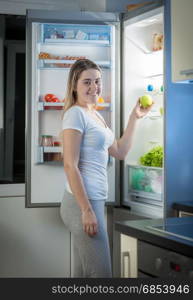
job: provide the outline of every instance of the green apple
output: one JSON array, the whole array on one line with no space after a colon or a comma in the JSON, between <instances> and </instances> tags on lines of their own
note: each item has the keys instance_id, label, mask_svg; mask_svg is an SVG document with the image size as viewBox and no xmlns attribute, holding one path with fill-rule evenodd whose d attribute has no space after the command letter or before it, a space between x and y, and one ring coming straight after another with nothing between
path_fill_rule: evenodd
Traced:
<instances>
[{"instance_id":1,"label":"green apple","mask_svg":"<svg viewBox=\"0 0 193 300\"><path fill-rule=\"evenodd\" d=\"M146 94L146 95L140 97L140 103L142 107L147 108L147 107L152 105L153 101L151 96Z\"/></svg>"}]
</instances>

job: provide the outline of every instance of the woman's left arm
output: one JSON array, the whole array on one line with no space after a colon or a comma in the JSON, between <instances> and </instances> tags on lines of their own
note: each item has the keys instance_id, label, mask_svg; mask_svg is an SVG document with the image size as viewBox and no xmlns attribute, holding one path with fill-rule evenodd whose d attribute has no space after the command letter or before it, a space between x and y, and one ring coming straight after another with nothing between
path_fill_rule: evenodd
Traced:
<instances>
[{"instance_id":1,"label":"woman's left arm","mask_svg":"<svg viewBox=\"0 0 193 300\"><path fill-rule=\"evenodd\" d=\"M150 106L146 108L144 108L140 105L139 98L137 102L137 103L133 110L129 118L129 120L126 128L121 138L117 140L116 139L109 149L109 154L114 157L120 160L123 160L126 156L131 147L134 134L136 126L137 121L144 116L149 112L153 104Z\"/></svg>"}]
</instances>

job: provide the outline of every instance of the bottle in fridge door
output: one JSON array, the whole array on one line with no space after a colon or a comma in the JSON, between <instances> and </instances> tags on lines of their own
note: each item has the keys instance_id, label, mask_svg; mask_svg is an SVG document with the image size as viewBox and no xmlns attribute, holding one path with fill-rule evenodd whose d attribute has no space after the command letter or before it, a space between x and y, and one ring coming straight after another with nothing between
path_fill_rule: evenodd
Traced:
<instances>
[{"instance_id":1,"label":"bottle in fridge door","mask_svg":"<svg viewBox=\"0 0 193 300\"><path fill-rule=\"evenodd\" d=\"M55 206L60 204L66 181L62 160L62 146L59 138L62 126L62 120L68 76L70 68L77 59L87 58L92 60L99 65L102 71L102 75L103 93L97 101L96 109L104 118L108 126L116 133L115 120L115 114L116 108L119 104L118 97L118 93L115 88L118 76L115 71L118 60L115 54L115 49L119 26L118 18L115 14L107 13L103 14L97 13L76 13L70 15L66 13L62 12L28 11L27 49L28 67L28 75L27 86L28 98L27 109L28 113L27 162L27 206ZM108 168L108 178L110 186L115 186L115 161L111 159ZM110 189L109 194L108 201L111 202L115 201L115 189Z\"/></svg>"}]
</instances>

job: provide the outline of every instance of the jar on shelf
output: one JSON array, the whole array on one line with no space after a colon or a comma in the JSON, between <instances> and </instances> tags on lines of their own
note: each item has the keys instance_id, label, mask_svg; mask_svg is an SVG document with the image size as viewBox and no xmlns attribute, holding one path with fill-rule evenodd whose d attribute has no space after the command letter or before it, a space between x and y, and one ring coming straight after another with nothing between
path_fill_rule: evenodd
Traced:
<instances>
[{"instance_id":1,"label":"jar on shelf","mask_svg":"<svg viewBox=\"0 0 193 300\"><path fill-rule=\"evenodd\" d=\"M40 145L44 147L52 147L53 145L53 137L50 135L42 135L40 139ZM44 162L48 162L53 160L53 153L47 152L46 152L44 148L43 158Z\"/></svg>"},{"instance_id":2,"label":"jar on shelf","mask_svg":"<svg viewBox=\"0 0 193 300\"><path fill-rule=\"evenodd\" d=\"M50 135L42 135L41 138L40 145L46 147L54 146L53 145L53 137Z\"/></svg>"},{"instance_id":3,"label":"jar on shelf","mask_svg":"<svg viewBox=\"0 0 193 300\"><path fill-rule=\"evenodd\" d=\"M62 161L62 156L60 151L58 152L54 152L53 155L53 160L56 161ZM54 147L61 147L61 142L57 140L55 141L54 142Z\"/></svg>"}]
</instances>

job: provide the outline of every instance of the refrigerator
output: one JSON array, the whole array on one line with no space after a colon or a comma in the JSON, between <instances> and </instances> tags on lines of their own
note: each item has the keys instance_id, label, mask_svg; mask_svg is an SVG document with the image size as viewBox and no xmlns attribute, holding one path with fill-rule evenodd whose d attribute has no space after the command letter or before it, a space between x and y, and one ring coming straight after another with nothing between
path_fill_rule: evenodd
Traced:
<instances>
[{"instance_id":1,"label":"refrigerator","mask_svg":"<svg viewBox=\"0 0 193 300\"><path fill-rule=\"evenodd\" d=\"M26 207L59 206L62 199L66 180L61 155L61 147L59 135L62 129L62 114L68 75L71 65L79 58L85 57L94 61L99 65L102 71L103 90L96 107L114 133L118 140L127 124L129 116L139 97L145 94L150 94L155 102L149 114L138 122L132 147L124 161L118 161L109 156L108 168L108 176L109 190L107 204L114 207L124 207L136 213L156 217L163 216L164 198L164 174L163 167L147 166L141 166L140 157L155 147L164 147L164 81L163 16L164 12L161 0L123 14L118 13L80 12L67 13L60 11L50 11L29 10L27 14L27 50L27 89L26 159L27 163L26 172Z\"/></svg>"}]
</instances>

